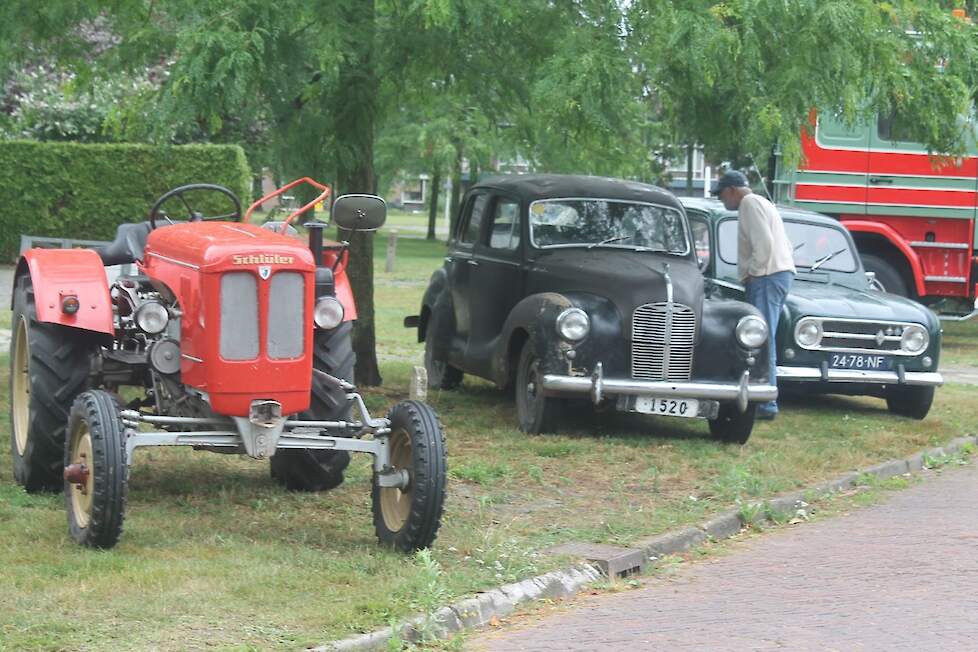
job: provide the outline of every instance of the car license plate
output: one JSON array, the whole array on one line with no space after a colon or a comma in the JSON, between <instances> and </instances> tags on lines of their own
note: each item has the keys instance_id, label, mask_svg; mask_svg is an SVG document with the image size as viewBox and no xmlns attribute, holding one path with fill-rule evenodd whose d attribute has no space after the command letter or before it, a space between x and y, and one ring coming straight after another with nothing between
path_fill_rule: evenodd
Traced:
<instances>
[{"instance_id":1,"label":"car license plate","mask_svg":"<svg viewBox=\"0 0 978 652\"><path fill-rule=\"evenodd\" d=\"M892 370L892 358L888 356L864 354L832 354L829 361L829 367L837 369L848 369L878 371Z\"/></svg>"},{"instance_id":2,"label":"car license plate","mask_svg":"<svg viewBox=\"0 0 978 652\"><path fill-rule=\"evenodd\" d=\"M647 396L640 396L636 398L635 407L636 412L647 414L693 418L698 416L699 401L695 399L681 399L663 398Z\"/></svg>"}]
</instances>

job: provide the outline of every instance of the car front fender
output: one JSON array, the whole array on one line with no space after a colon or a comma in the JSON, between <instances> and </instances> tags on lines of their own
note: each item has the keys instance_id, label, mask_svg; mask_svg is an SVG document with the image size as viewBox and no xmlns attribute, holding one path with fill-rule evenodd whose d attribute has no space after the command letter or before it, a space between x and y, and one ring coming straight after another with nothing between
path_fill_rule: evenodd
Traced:
<instances>
[{"instance_id":1,"label":"car front fender","mask_svg":"<svg viewBox=\"0 0 978 652\"><path fill-rule=\"evenodd\" d=\"M737 342L735 330L740 319L748 315L764 318L755 307L745 302L725 299L711 299L704 301L704 306L701 332L694 356L693 378L711 380L728 380L739 378L745 369L749 369L752 382L768 381L769 373L769 360L768 347L766 343L758 349L748 350ZM749 358L753 358L753 364L748 364ZM771 332L768 337L774 337L775 333Z\"/></svg>"}]
</instances>

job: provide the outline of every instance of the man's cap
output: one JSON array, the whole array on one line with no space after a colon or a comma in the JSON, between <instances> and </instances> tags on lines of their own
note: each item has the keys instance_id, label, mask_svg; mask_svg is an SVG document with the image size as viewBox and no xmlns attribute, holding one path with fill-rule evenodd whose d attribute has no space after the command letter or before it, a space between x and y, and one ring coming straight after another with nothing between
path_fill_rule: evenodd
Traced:
<instances>
[{"instance_id":1,"label":"man's cap","mask_svg":"<svg viewBox=\"0 0 978 652\"><path fill-rule=\"evenodd\" d=\"M715 196L719 195L722 190L729 187L750 187L747 178L742 172L737 170L727 170L720 178L711 193Z\"/></svg>"}]
</instances>

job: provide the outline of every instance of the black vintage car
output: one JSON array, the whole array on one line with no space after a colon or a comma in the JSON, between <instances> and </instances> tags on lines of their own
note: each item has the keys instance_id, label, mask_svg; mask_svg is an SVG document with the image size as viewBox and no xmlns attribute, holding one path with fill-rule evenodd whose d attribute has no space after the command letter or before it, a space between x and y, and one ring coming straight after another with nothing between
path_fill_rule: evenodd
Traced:
<instances>
[{"instance_id":1,"label":"black vintage car","mask_svg":"<svg viewBox=\"0 0 978 652\"><path fill-rule=\"evenodd\" d=\"M514 387L520 428L531 433L552 430L562 399L581 398L625 411L709 420L711 434L723 440L744 443L753 429L756 403L774 399L777 391L767 378L766 325L756 309L741 301L721 299L704 301L704 287L683 208L672 193L644 184L587 176L533 175L492 178L478 183L467 192L443 267L433 274L418 315L406 318L405 325L418 328L419 341L425 342L425 360L431 387L449 389L459 384L464 372L492 380L501 387Z\"/></svg>"},{"instance_id":2,"label":"black vintage car","mask_svg":"<svg viewBox=\"0 0 978 652\"><path fill-rule=\"evenodd\" d=\"M944 382L938 368L942 332L937 318L926 306L900 296L875 290L872 277L865 272L849 232L838 221L813 212L780 208L787 235L794 245L797 274L787 298L777 332L778 383L782 391L799 391L885 397L890 412L923 420L930 409L936 387ZM718 200L683 198L700 263L708 282L708 293L742 300L745 292L737 277L737 214L726 210Z\"/></svg>"}]
</instances>

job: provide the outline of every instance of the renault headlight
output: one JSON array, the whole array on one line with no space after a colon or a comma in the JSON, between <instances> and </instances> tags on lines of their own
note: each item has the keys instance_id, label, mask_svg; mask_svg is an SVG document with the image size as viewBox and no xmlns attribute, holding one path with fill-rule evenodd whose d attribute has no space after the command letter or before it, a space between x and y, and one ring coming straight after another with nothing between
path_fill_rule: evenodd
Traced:
<instances>
[{"instance_id":1,"label":"renault headlight","mask_svg":"<svg viewBox=\"0 0 978 652\"><path fill-rule=\"evenodd\" d=\"M926 329L919 325L914 324L906 327L903 331L901 338L901 349L907 353L915 355L921 353L928 347L929 341L929 335Z\"/></svg>"},{"instance_id":2,"label":"renault headlight","mask_svg":"<svg viewBox=\"0 0 978 652\"><path fill-rule=\"evenodd\" d=\"M798 344L804 348L813 348L819 345L821 341L823 333L821 325L818 321L810 319L802 319L797 324L795 330L795 339Z\"/></svg>"},{"instance_id":3,"label":"renault headlight","mask_svg":"<svg viewBox=\"0 0 978 652\"><path fill-rule=\"evenodd\" d=\"M569 308L560 313L556 320L556 328L559 335L564 339L571 342L577 342L582 340L588 335L590 327L589 317L584 311L578 308Z\"/></svg>"},{"instance_id":4,"label":"renault headlight","mask_svg":"<svg viewBox=\"0 0 978 652\"><path fill-rule=\"evenodd\" d=\"M329 330L335 328L342 322L344 315L344 310L342 305L336 298L329 296L318 298L314 308L314 322L317 327L325 330Z\"/></svg>"},{"instance_id":5,"label":"renault headlight","mask_svg":"<svg viewBox=\"0 0 978 652\"><path fill-rule=\"evenodd\" d=\"M748 315L741 318L738 323L735 330L737 341L743 346L750 349L755 349L760 347L766 342L768 335L768 327L764 320L760 317L753 315Z\"/></svg>"},{"instance_id":6,"label":"renault headlight","mask_svg":"<svg viewBox=\"0 0 978 652\"><path fill-rule=\"evenodd\" d=\"M147 301L138 307L135 314L135 322L139 329L148 334L157 334L162 332L167 326L169 319L169 315L165 306L156 301Z\"/></svg>"}]
</instances>

